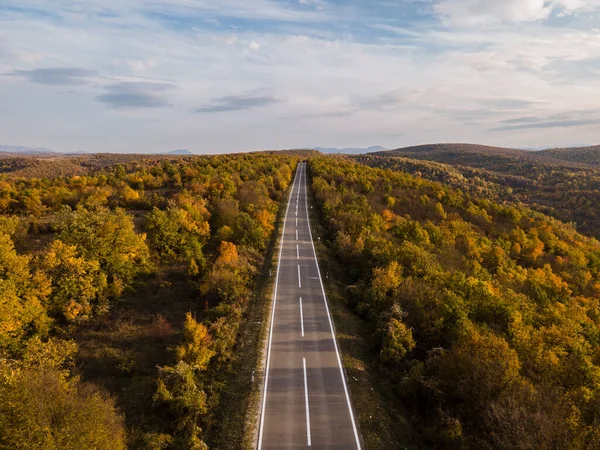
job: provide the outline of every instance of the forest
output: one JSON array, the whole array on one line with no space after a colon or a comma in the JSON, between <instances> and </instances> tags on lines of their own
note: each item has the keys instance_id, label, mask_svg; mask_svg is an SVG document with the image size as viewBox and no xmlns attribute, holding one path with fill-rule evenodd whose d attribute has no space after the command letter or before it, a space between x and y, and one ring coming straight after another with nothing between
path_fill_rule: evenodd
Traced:
<instances>
[{"instance_id":1,"label":"forest","mask_svg":"<svg viewBox=\"0 0 600 450\"><path fill-rule=\"evenodd\" d=\"M596 206L600 198L600 170L598 166L598 147L529 151L461 144L438 144L407 148L356 157L358 161L371 166L403 171L432 180L450 184L454 188L490 199L501 201L520 202L536 210L555 217L564 222L573 222L579 231L600 238L600 211Z\"/></svg>"},{"instance_id":2,"label":"forest","mask_svg":"<svg viewBox=\"0 0 600 450\"><path fill-rule=\"evenodd\" d=\"M600 242L581 234L573 227L516 202L512 203L488 195L490 191L468 192L400 170L372 168L347 158L312 158L309 162L313 191L333 249L346 268L347 301L372 329L374 362L390 381L397 405L407 412L420 448L526 449L545 448L598 448L600 444L600 314ZM401 168L419 161L402 161Z\"/></svg>"},{"instance_id":3,"label":"forest","mask_svg":"<svg viewBox=\"0 0 600 450\"><path fill-rule=\"evenodd\" d=\"M301 155L286 152L184 158L98 156L69 159L4 158L0 183L0 449L106 449L139 448L207 449L207 442L218 440L216 415L220 410L220 399L231 387L227 376L236 360L241 328L273 234L281 204Z\"/></svg>"},{"instance_id":4,"label":"forest","mask_svg":"<svg viewBox=\"0 0 600 450\"><path fill-rule=\"evenodd\" d=\"M600 256L597 169L584 163L562 162L554 156L520 159L519 154L470 149L465 157L456 148L428 151L347 157L299 151L192 157L121 155L0 158L0 449L177 449L244 448L242 435L252 388L249 376L260 355L261 322L271 294L268 275L284 200L298 162L306 160L315 213L330 253L318 255L324 265L330 255L340 266L344 305L367 332L368 363L385 382L371 389L383 391L411 429L411 448L476 449L600 448Z\"/></svg>"}]
</instances>

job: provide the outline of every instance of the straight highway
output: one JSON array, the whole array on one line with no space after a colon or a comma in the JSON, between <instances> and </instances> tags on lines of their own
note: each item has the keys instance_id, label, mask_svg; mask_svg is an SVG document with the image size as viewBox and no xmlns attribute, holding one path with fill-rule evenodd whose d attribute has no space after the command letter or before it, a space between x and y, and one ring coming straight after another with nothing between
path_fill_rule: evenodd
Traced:
<instances>
[{"instance_id":1,"label":"straight highway","mask_svg":"<svg viewBox=\"0 0 600 450\"><path fill-rule=\"evenodd\" d=\"M309 220L306 184L306 164L302 163L298 167L287 207L283 226L268 340L266 369L262 398L258 443L258 449L361 449L359 434L354 416L329 309L318 264Z\"/></svg>"}]
</instances>

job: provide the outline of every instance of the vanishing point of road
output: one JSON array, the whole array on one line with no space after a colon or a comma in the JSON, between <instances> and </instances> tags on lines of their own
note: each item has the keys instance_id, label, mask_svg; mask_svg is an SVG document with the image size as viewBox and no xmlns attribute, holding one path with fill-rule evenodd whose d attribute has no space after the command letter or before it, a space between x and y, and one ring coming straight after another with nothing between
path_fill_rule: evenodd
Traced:
<instances>
[{"instance_id":1,"label":"vanishing point of road","mask_svg":"<svg viewBox=\"0 0 600 450\"><path fill-rule=\"evenodd\" d=\"M329 309L318 264L310 227L306 186L306 163L301 163L298 167L286 211L281 240L267 351L266 373L263 391L258 442L258 449L361 449L359 434L354 416Z\"/></svg>"}]
</instances>

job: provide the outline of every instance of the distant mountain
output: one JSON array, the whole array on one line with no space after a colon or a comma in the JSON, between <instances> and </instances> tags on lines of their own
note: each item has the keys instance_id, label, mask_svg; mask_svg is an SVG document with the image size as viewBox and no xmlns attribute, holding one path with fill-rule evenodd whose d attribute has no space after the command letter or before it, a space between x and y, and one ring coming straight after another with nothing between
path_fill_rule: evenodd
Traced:
<instances>
[{"instance_id":1,"label":"distant mountain","mask_svg":"<svg viewBox=\"0 0 600 450\"><path fill-rule=\"evenodd\" d=\"M361 154L377 152L382 151L387 149L381 146L373 146L368 148L331 148L315 147L314 149L319 151L323 153L334 154Z\"/></svg>"},{"instance_id":2,"label":"distant mountain","mask_svg":"<svg viewBox=\"0 0 600 450\"><path fill-rule=\"evenodd\" d=\"M37 147L37 148L23 146L11 145L0 145L0 152L5 153L11 153L28 155L43 154L54 153L58 153L55 151L50 149Z\"/></svg>"},{"instance_id":3,"label":"distant mountain","mask_svg":"<svg viewBox=\"0 0 600 450\"><path fill-rule=\"evenodd\" d=\"M174 155L192 155L194 154L187 149L176 149L178 150L174 150L167 152L167 154Z\"/></svg>"}]
</instances>

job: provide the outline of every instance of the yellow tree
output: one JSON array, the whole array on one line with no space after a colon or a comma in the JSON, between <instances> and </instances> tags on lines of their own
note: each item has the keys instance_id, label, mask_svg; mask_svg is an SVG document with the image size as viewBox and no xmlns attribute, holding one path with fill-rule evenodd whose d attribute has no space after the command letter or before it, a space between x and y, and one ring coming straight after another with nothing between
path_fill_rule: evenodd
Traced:
<instances>
[{"instance_id":1,"label":"yellow tree","mask_svg":"<svg viewBox=\"0 0 600 450\"><path fill-rule=\"evenodd\" d=\"M183 361L191 366L195 369L200 371L205 370L215 352L211 349L212 340L207 328L192 317L191 313L187 312L185 320L183 334L183 341L181 345L176 347L176 355L178 360Z\"/></svg>"},{"instance_id":2,"label":"yellow tree","mask_svg":"<svg viewBox=\"0 0 600 450\"><path fill-rule=\"evenodd\" d=\"M77 256L77 247L65 244L59 240L55 240L50 245L47 252L40 258L40 266L50 279L52 289L48 305L49 311L55 315L59 314L68 320L89 317L94 307L101 308L105 306L107 283L106 275L100 271L100 265L98 261L89 261Z\"/></svg>"},{"instance_id":3,"label":"yellow tree","mask_svg":"<svg viewBox=\"0 0 600 450\"><path fill-rule=\"evenodd\" d=\"M8 235L0 233L0 352L4 349L16 349L28 334L34 332L40 333L46 331L49 323L43 303L48 295L49 289L48 280L40 273L31 273L29 266L30 257L21 256L16 253L13 243Z\"/></svg>"}]
</instances>

